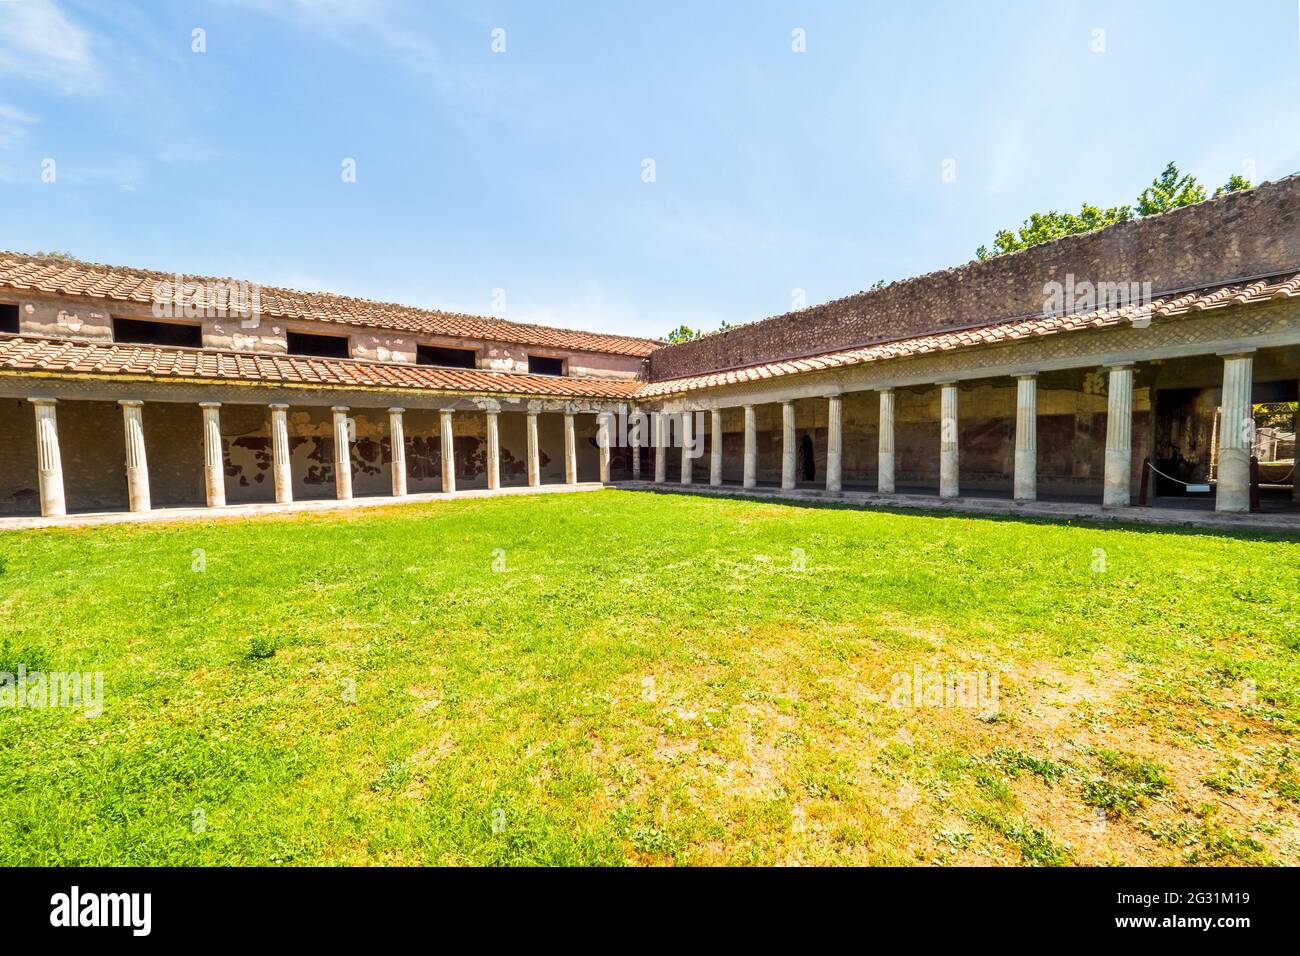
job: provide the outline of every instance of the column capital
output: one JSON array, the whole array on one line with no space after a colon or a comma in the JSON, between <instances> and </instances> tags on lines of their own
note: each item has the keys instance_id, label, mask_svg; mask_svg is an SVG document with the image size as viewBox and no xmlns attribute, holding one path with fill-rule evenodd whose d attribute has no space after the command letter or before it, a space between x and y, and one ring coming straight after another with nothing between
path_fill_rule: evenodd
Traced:
<instances>
[{"instance_id":1,"label":"column capital","mask_svg":"<svg viewBox=\"0 0 1300 956\"><path fill-rule=\"evenodd\" d=\"M1217 356L1225 359L1238 358L1251 358L1257 350L1253 347L1247 347L1243 348L1237 348L1229 351L1217 352Z\"/></svg>"},{"instance_id":2,"label":"column capital","mask_svg":"<svg viewBox=\"0 0 1300 956\"><path fill-rule=\"evenodd\" d=\"M290 406L284 403L270 403L267 407L273 410L287 410Z\"/></svg>"},{"instance_id":3,"label":"column capital","mask_svg":"<svg viewBox=\"0 0 1300 956\"><path fill-rule=\"evenodd\" d=\"M1024 372L1022 373L1016 373L1013 377L1017 380L1035 380L1039 374L1038 372Z\"/></svg>"},{"instance_id":4,"label":"column capital","mask_svg":"<svg viewBox=\"0 0 1300 956\"><path fill-rule=\"evenodd\" d=\"M485 416L494 417L500 414L500 409L485 409L484 412Z\"/></svg>"},{"instance_id":5,"label":"column capital","mask_svg":"<svg viewBox=\"0 0 1300 956\"><path fill-rule=\"evenodd\" d=\"M391 414L400 414L404 413L406 409L402 407L390 407L386 410Z\"/></svg>"},{"instance_id":6,"label":"column capital","mask_svg":"<svg viewBox=\"0 0 1300 956\"><path fill-rule=\"evenodd\" d=\"M886 386L881 386L875 389L877 391L884 394L892 394L895 390L895 386L891 385Z\"/></svg>"},{"instance_id":7,"label":"column capital","mask_svg":"<svg viewBox=\"0 0 1300 956\"><path fill-rule=\"evenodd\" d=\"M53 406L57 404L57 399L50 397L32 397L28 399L29 403L39 407L42 406Z\"/></svg>"},{"instance_id":8,"label":"column capital","mask_svg":"<svg viewBox=\"0 0 1300 956\"><path fill-rule=\"evenodd\" d=\"M953 379L936 381L934 384L941 387L952 387L958 385L958 380Z\"/></svg>"},{"instance_id":9,"label":"column capital","mask_svg":"<svg viewBox=\"0 0 1300 956\"><path fill-rule=\"evenodd\" d=\"M1120 363L1113 363L1103 366L1109 371L1114 371L1133 370L1136 366L1136 362L1124 362Z\"/></svg>"},{"instance_id":10,"label":"column capital","mask_svg":"<svg viewBox=\"0 0 1300 956\"><path fill-rule=\"evenodd\" d=\"M335 413L345 413L350 411L350 406L342 405L338 405L334 406L331 406L331 411Z\"/></svg>"},{"instance_id":11,"label":"column capital","mask_svg":"<svg viewBox=\"0 0 1300 956\"><path fill-rule=\"evenodd\" d=\"M213 401L206 401L204 402L198 402L199 408L210 409L208 408L219 409L222 403Z\"/></svg>"},{"instance_id":12,"label":"column capital","mask_svg":"<svg viewBox=\"0 0 1300 956\"><path fill-rule=\"evenodd\" d=\"M131 399L118 400L118 404L123 407L141 407L143 404L143 400Z\"/></svg>"}]
</instances>

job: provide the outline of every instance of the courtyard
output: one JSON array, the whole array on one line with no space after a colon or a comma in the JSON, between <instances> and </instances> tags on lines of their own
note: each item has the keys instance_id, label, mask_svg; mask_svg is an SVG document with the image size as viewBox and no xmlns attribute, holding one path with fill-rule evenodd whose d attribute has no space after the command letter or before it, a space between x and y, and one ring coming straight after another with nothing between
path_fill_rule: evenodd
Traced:
<instances>
[{"instance_id":1,"label":"courtyard","mask_svg":"<svg viewBox=\"0 0 1300 956\"><path fill-rule=\"evenodd\" d=\"M1293 535L1089 524L605 490L576 494L489 497L253 518L9 532L0 535L0 673L103 673L102 715L63 705L0 710L0 811L3 864L1036 864L1300 864L1300 541Z\"/></svg>"}]
</instances>

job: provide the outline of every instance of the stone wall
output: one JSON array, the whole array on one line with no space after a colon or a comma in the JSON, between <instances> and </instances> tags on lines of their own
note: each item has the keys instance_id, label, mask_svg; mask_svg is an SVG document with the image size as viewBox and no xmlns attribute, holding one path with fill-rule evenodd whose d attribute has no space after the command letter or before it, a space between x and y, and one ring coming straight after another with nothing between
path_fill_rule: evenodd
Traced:
<instances>
[{"instance_id":1,"label":"stone wall","mask_svg":"<svg viewBox=\"0 0 1300 956\"><path fill-rule=\"evenodd\" d=\"M750 324L692 342L668 346L651 354L649 375L655 381L751 365L783 358L828 352L872 342L911 337L933 331L990 324L1044 312L1044 284L1074 275L1076 282L1150 283L1153 293L1206 286L1237 278L1300 269L1300 176L1291 178L1144 220L1131 221L1095 233L1068 237L1021 252L922 276Z\"/></svg>"}]
</instances>

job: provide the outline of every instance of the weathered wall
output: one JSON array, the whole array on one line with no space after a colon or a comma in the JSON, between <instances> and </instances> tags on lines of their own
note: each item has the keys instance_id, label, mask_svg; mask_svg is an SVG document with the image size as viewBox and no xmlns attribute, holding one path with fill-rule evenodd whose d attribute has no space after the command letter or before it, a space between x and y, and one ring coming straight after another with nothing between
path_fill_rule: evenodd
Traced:
<instances>
[{"instance_id":1,"label":"weathered wall","mask_svg":"<svg viewBox=\"0 0 1300 956\"><path fill-rule=\"evenodd\" d=\"M699 340L658 349L650 358L650 379L655 381L756 364L790 356L817 354L876 341L903 338L937 330L990 324L1044 311L1044 284L1073 274L1078 282L1151 282L1154 293L1207 285L1242 277L1300 268L1300 176L1291 178L1144 220L1125 223L1091 234L1068 237L1021 252L897 282L889 286L743 326Z\"/></svg>"}]
</instances>

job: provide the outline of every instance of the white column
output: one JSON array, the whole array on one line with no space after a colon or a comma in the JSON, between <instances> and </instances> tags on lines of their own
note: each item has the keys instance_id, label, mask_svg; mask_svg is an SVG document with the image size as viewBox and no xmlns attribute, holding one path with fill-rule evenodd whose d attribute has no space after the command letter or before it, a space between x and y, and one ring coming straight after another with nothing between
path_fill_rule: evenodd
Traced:
<instances>
[{"instance_id":1,"label":"white column","mask_svg":"<svg viewBox=\"0 0 1300 956\"><path fill-rule=\"evenodd\" d=\"M781 490L792 490L795 486L796 474L795 421L795 410L793 401L784 401L782 405L782 465Z\"/></svg>"},{"instance_id":2,"label":"white column","mask_svg":"<svg viewBox=\"0 0 1300 956\"><path fill-rule=\"evenodd\" d=\"M389 407L389 420L392 494L398 498L407 495L407 470L405 456L403 407Z\"/></svg>"},{"instance_id":3,"label":"white column","mask_svg":"<svg viewBox=\"0 0 1300 956\"><path fill-rule=\"evenodd\" d=\"M350 453L350 438L348 424L349 406L333 406L334 465L336 485L336 498L342 500L351 499L353 495L351 458Z\"/></svg>"},{"instance_id":4,"label":"white column","mask_svg":"<svg viewBox=\"0 0 1300 956\"><path fill-rule=\"evenodd\" d=\"M893 494L895 490L895 395L893 387L881 388L879 394L878 478L878 494Z\"/></svg>"},{"instance_id":5,"label":"white column","mask_svg":"<svg viewBox=\"0 0 1300 956\"><path fill-rule=\"evenodd\" d=\"M826 473L826 489L829 493L842 491L842 395L833 395L828 397L828 419Z\"/></svg>"},{"instance_id":6,"label":"white column","mask_svg":"<svg viewBox=\"0 0 1300 956\"><path fill-rule=\"evenodd\" d=\"M497 490L500 486L500 462L498 412L489 410L486 414L487 473L487 482L489 490Z\"/></svg>"},{"instance_id":7,"label":"white column","mask_svg":"<svg viewBox=\"0 0 1300 956\"><path fill-rule=\"evenodd\" d=\"M527 470L529 487L538 487L540 483L540 459L538 431L538 413L530 411L527 414L527 426L526 430L527 444Z\"/></svg>"},{"instance_id":8,"label":"white column","mask_svg":"<svg viewBox=\"0 0 1300 956\"><path fill-rule=\"evenodd\" d=\"M41 513L43 517L66 515L66 502L64 493L62 469L55 407L56 399L37 398L30 400L35 409L38 461L38 473Z\"/></svg>"},{"instance_id":9,"label":"white column","mask_svg":"<svg viewBox=\"0 0 1300 956\"><path fill-rule=\"evenodd\" d=\"M200 406L202 417L206 503L208 507L223 507L226 503L224 480L224 457L221 438L219 416L220 402L202 402Z\"/></svg>"},{"instance_id":10,"label":"white column","mask_svg":"<svg viewBox=\"0 0 1300 956\"><path fill-rule=\"evenodd\" d=\"M1250 505L1250 460L1253 448L1254 427L1252 402L1253 356L1247 353L1224 356L1221 427L1215 509L1220 512L1248 512Z\"/></svg>"},{"instance_id":11,"label":"white column","mask_svg":"<svg viewBox=\"0 0 1300 956\"><path fill-rule=\"evenodd\" d=\"M452 493L456 491L456 484L454 450L454 435L452 419L453 410L449 409L439 409L442 489L444 493Z\"/></svg>"},{"instance_id":12,"label":"white column","mask_svg":"<svg viewBox=\"0 0 1300 956\"><path fill-rule=\"evenodd\" d=\"M693 459L691 455L694 438L694 413L689 410L684 410L681 414L681 462L680 483L684 485L693 484Z\"/></svg>"},{"instance_id":13,"label":"white column","mask_svg":"<svg viewBox=\"0 0 1300 956\"><path fill-rule=\"evenodd\" d=\"M573 413L565 412L564 417L564 429L565 483L571 485L577 483L576 446L576 440Z\"/></svg>"},{"instance_id":14,"label":"white column","mask_svg":"<svg viewBox=\"0 0 1300 956\"><path fill-rule=\"evenodd\" d=\"M1105 460L1103 505L1107 507L1124 507L1131 503L1131 474L1132 452L1131 443L1133 376L1133 365L1121 365L1109 368L1107 428Z\"/></svg>"},{"instance_id":15,"label":"white column","mask_svg":"<svg viewBox=\"0 0 1300 956\"><path fill-rule=\"evenodd\" d=\"M754 488L756 484L756 468L757 460L756 437L756 413L754 405L744 405L744 435L743 488Z\"/></svg>"},{"instance_id":16,"label":"white column","mask_svg":"<svg viewBox=\"0 0 1300 956\"><path fill-rule=\"evenodd\" d=\"M652 417L652 430L654 450L654 483L663 483L666 479L666 451L665 447L666 439L665 428L666 416L661 412L653 412Z\"/></svg>"},{"instance_id":17,"label":"white column","mask_svg":"<svg viewBox=\"0 0 1300 956\"><path fill-rule=\"evenodd\" d=\"M722 482L722 410L714 408L711 412L710 482L711 486L720 486Z\"/></svg>"},{"instance_id":18,"label":"white column","mask_svg":"<svg viewBox=\"0 0 1300 956\"><path fill-rule=\"evenodd\" d=\"M644 435L645 423L638 417L639 409L634 406L629 411L629 421L636 424L629 426L630 436L630 447L632 455L632 479L638 482L641 478L641 458L640 451L644 444Z\"/></svg>"},{"instance_id":19,"label":"white column","mask_svg":"<svg viewBox=\"0 0 1300 956\"><path fill-rule=\"evenodd\" d=\"M293 501L291 463L288 436L287 411L289 406L285 404L270 404L269 408L271 413L271 436L274 488L277 503L288 503Z\"/></svg>"},{"instance_id":20,"label":"white column","mask_svg":"<svg viewBox=\"0 0 1300 956\"><path fill-rule=\"evenodd\" d=\"M1017 401L1014 466L1013 497L1019 501L1031 501L1036 499L1036 473L1037 463L1036 430L1037 407L1036 402L1036 374L1024 374L1016 377L1017 385Z\"/></svg>"},{"instance_id":21,"label":"white column","mask_svg":"<svg viewBox=\"0 0 1300 956\"><path fill-rule=\"evenodd\" d=\"M940 421L941 429L940 454L940 498L954 498L959 496L958 400L958 391L955 383L941 383Z\"/></svg>"},{"instance_id":22,"label":"white column","mask_svg":"<svg viewBox=\"0 0 1300 956\"><path fill-rule=\"evenodd\" d=\"M129 509L133 512L147 512L151 510L151 504L147 464L143 431L142 400L122 400L118 402L123 409Z\"/></svg>"},{"instance_id":23,"label":"white column","mask_svg":"<svg viewBox=\"0 0 1300 956\"><path fill-rule=\"evenodd\" d=\"M598 427L597 443L598 447L599 469L599 479L601 483L608 483L610 479L610 469L612 430L610 421L611 415L607 412L600 412L597 419Z\"/></svg>"}]
</instances>

